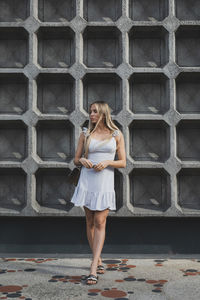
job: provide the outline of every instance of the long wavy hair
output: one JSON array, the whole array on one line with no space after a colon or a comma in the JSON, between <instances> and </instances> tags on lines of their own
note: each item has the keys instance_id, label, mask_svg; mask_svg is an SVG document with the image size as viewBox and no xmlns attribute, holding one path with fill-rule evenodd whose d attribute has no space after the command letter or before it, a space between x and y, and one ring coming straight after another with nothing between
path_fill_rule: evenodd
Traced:
<instances>
[{"instance_id":1,"label":"long wavy hair","mask_svg":"<svg viewBox=\"0 0 200 300\"><path fill-rule=\"evenodd\" d=\"M111 135L108 139L112 138L112 134L115 130L119 130L119 129L114 123L111 118L111 115L110 108L107 102L103 101L95 101L89 105L89 113L91 108L91 107L94 103L100 116L96 124L91 122L90 117L87 131L85 136L84 145L85 156L87 157L88 153L89 146L91 138L91 134L97 129L98 125L103 118L104 116L104 123L107 128L111 131Z\"/></svg>"}]
</instances>

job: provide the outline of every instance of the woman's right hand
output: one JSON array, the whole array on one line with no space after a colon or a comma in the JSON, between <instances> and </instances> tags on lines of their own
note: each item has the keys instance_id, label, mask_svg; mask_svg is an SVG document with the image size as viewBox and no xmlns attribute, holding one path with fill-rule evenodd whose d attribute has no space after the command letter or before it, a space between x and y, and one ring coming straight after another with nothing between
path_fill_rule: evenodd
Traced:
<instances>
[{"instance_id":1,"label":"woman's right hand","mask_svg":"<svg viewBox=\"0 0 200 300\"><path fill-rule=\"evenodd\" d=\"M84 166L87 168L92 168L93 166L92 162L91 161L87 159L82 157L82 158L79 159L79 162Z\"/></svg>"}]
</instances>

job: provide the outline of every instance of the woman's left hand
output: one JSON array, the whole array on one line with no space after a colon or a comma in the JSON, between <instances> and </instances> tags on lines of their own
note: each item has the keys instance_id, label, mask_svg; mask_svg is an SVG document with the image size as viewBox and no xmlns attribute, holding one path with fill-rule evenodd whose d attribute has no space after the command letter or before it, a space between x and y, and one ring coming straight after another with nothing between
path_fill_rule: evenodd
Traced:
<instances>
[{"instance_id":1,"label":"woman's left hand","mask_svg":"<svg viewBox=\"0 0 200 300\"><path fill-rule=\"evenodd\" d=\"M100 171L107 167L109 165L109 161L108 160L104 160L106 161L103 161L95 165L94 168L96 171Z\"/></svg>"}]
</instances>

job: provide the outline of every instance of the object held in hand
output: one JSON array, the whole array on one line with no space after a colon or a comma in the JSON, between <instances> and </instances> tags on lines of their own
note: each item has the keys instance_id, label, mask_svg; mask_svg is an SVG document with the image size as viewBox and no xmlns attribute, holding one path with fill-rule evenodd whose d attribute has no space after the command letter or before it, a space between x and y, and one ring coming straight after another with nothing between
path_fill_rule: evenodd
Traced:
<instances>
[{"instance_id":1,"label":"object held in hand","mask_svg":"<svg viewBox=\"0 0 200 300\"><path fill-rule=\"evenodd\" d=\"M75 167L69 174L67 178L68 182L75 185L76 186L77 186L80 175L81 170L82 166L78 167Z\"/></svg>"}]
</instances>

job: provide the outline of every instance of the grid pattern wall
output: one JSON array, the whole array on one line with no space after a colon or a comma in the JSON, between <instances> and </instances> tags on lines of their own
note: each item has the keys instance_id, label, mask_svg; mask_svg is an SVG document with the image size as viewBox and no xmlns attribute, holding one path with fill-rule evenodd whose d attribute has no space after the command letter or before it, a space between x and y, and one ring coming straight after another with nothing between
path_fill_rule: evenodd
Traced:
<instances>
[{"instance_id":1,"label":"grid pattern wall","mask_svg":"<svg viewBox=\"0 0 200 300\"><path fill-rule=\"evenodd\" d=\"M95 100L106 100L112 109L112 118L124 134L127 154L127 167L123 169L115 169L115 186L117 202L117 211L109 214L113 216L160 216L200 216L200 40L200 0L175 0L51 0L0 0L0 215L9 216L84 216L84 209L74 206L70 201L75 188L67 183L67 176L74 166L73 159L79 136L83 126L88 125L88 105Z\"/></svg>"}]
</instances>

